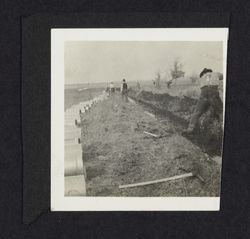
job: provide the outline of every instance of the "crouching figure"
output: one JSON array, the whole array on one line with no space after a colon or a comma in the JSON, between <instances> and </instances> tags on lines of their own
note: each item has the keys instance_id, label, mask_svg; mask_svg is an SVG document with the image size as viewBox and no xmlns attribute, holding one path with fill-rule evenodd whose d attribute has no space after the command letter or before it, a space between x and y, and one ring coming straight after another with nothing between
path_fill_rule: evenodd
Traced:
<instances>
[{"instance_id":1,"label":"crouching figure","mask_svg":"<svg viewBox=\"0 0 250 239\"><path fill-rule=\"evenodd\" d=\"M200 73L201 87L201 91L200 96L193 112L187 129L182 133L187 134L192 134L197 126L200 117L210 108L214 115L216 117L219 119L222 108L222 101L219 94L219 81L223 79L223 78L222 74L218 73L214 73L211 69L204 68L202 72Z\"/></svg>"}]
</instances>

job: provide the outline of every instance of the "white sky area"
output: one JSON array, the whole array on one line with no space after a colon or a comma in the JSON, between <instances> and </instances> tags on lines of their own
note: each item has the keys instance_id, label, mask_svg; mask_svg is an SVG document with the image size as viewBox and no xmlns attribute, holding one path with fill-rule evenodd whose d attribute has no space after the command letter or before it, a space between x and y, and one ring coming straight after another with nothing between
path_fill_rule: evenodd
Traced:
<instances>
[{"instance_id":1,"label":"white sky area","mask_svg":"<svg viewBox=\"0 0 250 239\"><path fill-rule=\"evenodd\" d=\"M121 82L124 77L128 82L137 80L141 81L154 79L157 71L160 71L162 77L166 79L170 79L170 70L173 66L173 62L177 59L183 64L183 70L186 76L194 74L199 74L205 67L211 69L215 72L223 72L223 46L222 42L131 42L97 42L76 41L65 43L65 84L74 84L116 81Z\"/></svg>"}]
</instances>

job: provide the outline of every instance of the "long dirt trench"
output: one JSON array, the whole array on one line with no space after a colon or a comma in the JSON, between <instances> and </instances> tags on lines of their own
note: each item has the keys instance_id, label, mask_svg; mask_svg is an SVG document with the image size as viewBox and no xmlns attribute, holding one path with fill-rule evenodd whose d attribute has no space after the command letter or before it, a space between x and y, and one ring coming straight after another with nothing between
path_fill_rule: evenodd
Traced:
<instances>
[{"instance_id":1,"label":"long dirt trench","mask_svg":"<svg viewBox=\"0 0 250 239\"><path fill-rule=\"evenodd\" d=\"M213 161L207 159L206 155L201 150L201 149L179 134L178 125L167 117L163 118L159 118L151 114L142 106L130 101L127 103L122 101L120 95L116 95L92 107L91 111L84 115L82 119L82 136L83 156L87 171L87 196L219 196L220 188L220 166ZM185 173L195 171L200 174L205 180L205 184L195 177L151 185L124 189L119 189L119 185L141 182L169 177ZM152 134L160 135L162 137L157 138L145 133L145 131Z\"/></svg>"}]
</instances>

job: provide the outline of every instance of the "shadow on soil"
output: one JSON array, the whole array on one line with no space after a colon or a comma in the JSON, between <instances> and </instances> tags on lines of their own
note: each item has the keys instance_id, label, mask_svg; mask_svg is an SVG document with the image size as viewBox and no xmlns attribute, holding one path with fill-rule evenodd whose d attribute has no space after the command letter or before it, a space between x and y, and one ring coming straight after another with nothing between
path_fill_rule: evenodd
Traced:
<instances>
[{"instance_id":1,"label":"shadow on soil","mask_svg":"<svg viewBox=\"0 0 250 239\"><path fill-rule=\"evenodd\" d=\"M162 94L155 94L151 92L147 91L137 91L130 89L129 93L129 97L138 102L146 106L151 108L155 113L162 116L166 116L176 123L178 123L181 127L183 129L187 128L190 118L197 102L197 100L189 97L183 96L185 97L172 96L166 93ZM222 108L220 112L214 112L213 109L210 109L200 117L198 126L193 135L185 136L196 145L203 149L201 150L211 156L221 155L222 145L223 132L222 125Z\"/></svg>"}]
</instances>

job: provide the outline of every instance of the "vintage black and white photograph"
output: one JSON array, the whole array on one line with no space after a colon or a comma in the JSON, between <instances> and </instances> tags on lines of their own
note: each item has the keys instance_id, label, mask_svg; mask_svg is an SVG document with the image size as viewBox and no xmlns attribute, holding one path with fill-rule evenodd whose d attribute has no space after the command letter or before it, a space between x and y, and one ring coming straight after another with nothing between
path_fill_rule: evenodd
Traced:
<instances>
[{"instance_id":1,"label":"vintage black and white photograph","mask_svg":"<svg viewBox=\"0 0 250 239\"><path fill-rule=\"evenodd\" d=\"M101 30L91 31L79 29L70 31L65 29L52 32L52 156L51 160L52 170L52 210L94 210L94 204L103 202L104 209L106 200L113 199L107 203L109 211L117 201L116 210L131 209L129 205L123 207L119 205L132 204L134 198L137 202L131 207L134 211L138 205L138 210L156 209L171 210L171 205L177 204L172 210L196 210L219 210L219 202L221 186L222 153L223 149L226 67L227 29L191 29L143 30L135 29L128 32L124 30ZM185 199L194 199L187 204L185 208ZM211 205L203 199L211 199ZM146 202L154 204L142 206ZM97 205L99 211L102 205ZM168 199L172 200L168 206ZM149 198L153 201L144 201ZM199 204L198 199L203 203Z\"/></svg>"}]
</instances>

